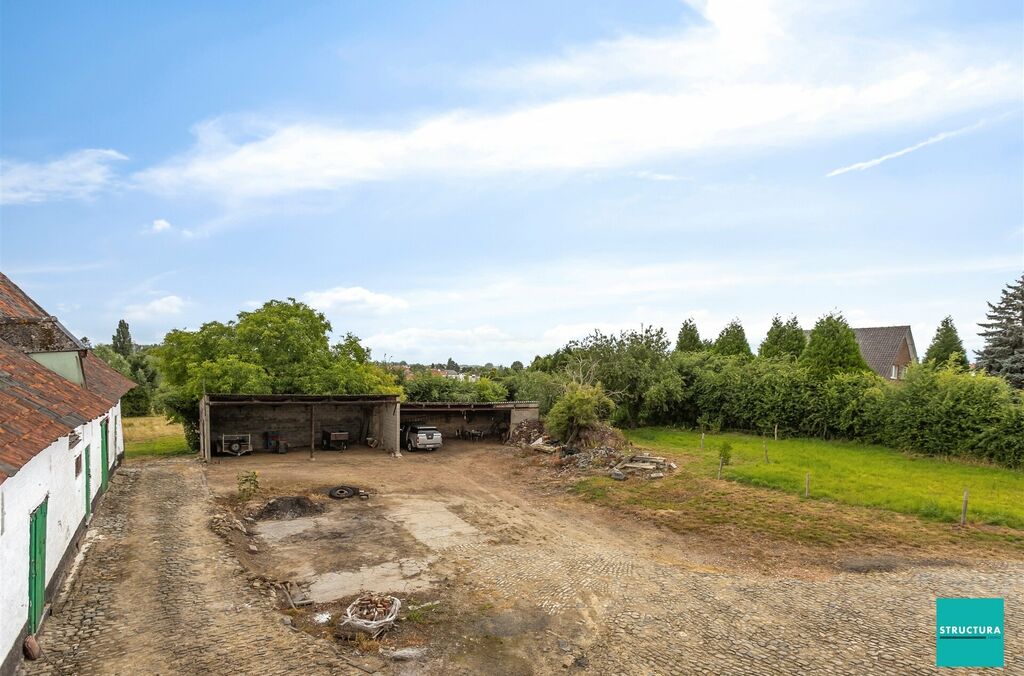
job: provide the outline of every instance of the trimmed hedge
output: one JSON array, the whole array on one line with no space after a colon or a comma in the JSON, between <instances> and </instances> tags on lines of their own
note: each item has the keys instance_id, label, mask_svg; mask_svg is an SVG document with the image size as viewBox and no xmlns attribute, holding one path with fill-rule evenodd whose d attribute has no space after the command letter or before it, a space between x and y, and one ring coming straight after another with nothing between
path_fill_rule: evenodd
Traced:
<instances>
[{"instance_id":1,"label":"trimmed hedge","mask_svg":"<svg viewBox=\"0 0 1024 676\"><path fill-rule=\"evenodd\" d=\"M896 384L869 372L840 373L823 378L814 376L807 366L791 358L754 359L701 352L675 353L660 367L655 383L645 392L641 424L671 424L720 430L728 428L772 435L776 427L781 435L860 440L930 455L973 457L1013 467L1024 467L1024 409L1007 383L1001 378L930 365L911 366L905 380Z\"/></svg>"}]
</instances>

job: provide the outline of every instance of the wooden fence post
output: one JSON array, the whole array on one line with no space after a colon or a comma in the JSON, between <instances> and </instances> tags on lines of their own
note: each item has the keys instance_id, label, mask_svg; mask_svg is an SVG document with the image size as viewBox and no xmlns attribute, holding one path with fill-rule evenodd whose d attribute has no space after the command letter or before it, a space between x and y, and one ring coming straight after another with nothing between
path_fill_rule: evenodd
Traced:
<instances>
[{"instance_id":1,"label":"wooden fence post","mask_svg":"<svg viewBox=\"0 0 1024 676\"><path fill-rule=\"evenodd\" d=\"M767 465L769 462L768 454L767 449L766 440L763 435L762 437L763 451L764 457L764 461Z\"/></svg>"},{"instance_id":2,"label":"wooden fence post","mask_svg":"<svg viewBox=\"0 0 1024 676\"><path fill-rule=\"evenodd\" d=\"M774 426L774 440L778 442L778 425L777 422Z\"/></svg>"},{"instance_id":3,"label":"wooden fence post","mask_svg":"<svg viewBox=\"0 0 1024 676\"><path fill-rule=\"evenodd\" d=\"M966 488L963 495L962 510L960 520L960 526L965 526L966 522L968 507L968 491Z\"/></svg>"},{"instance_id":4,"label":"wooden fence post","mask_svg":"<svg viewBox=\"0 0 1024 676\"><path fill-rule=\"evenodd\" d=\"M723 468L724 462L724 458L720 456L720 462L719 462L717 478L721 480Z\"/></svg>"},{"instance_id":5,"label":"wooden fence post","mask_svg":"<svg viewBox=\"0 0 1024 676\"><path fill-rule=\"evenodd\" d=\"M808 472L805 476L805 494L804 492L805 497L809 497L809 489L810 477L810 473Z\"/></svg>"},{"instance_id":6,"label":"wooden fence post","mask_svg":"<svg viewBox=\"0 0 1024 676\"><path fill-rule=\"evenodd\" d=\"M703 451L704 449L704 444L705 434L702 430L701 435L700 446L700 450Z\"/></svg>"}]
</instances>

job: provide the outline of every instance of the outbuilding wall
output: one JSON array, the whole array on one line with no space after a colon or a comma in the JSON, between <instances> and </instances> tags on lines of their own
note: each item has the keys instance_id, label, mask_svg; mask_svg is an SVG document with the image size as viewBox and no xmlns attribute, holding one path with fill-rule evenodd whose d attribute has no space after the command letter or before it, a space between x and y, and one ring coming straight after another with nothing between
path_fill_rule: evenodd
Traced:
<instances>
[{"instance_id":1,"label":"outbuilding wall","mask_svg":"<svg viewBox=\"0 0 1024 676\"><path fill-rule=\"evenodd\" d=\"M211 450L224 434L250 434L254 451L265 451L264 432L274 431L292 448L308 448L312 437L315 445L319 446L322 430L349 431L351 443L363 443L368 436L380 439L383 449L394 450L398 445L398 404L394 402L364 403L268 404L248 402L233 403L210 403L209 408L209 429Z\"/></svg>"},{"instance_id":2,"label":"outbuilding wall","mask_svg":"<svg viewBox=\"0 0 1024 676\"><path fill-rule=\"evenodd\" d=\"M510 421L510 411L506 410L493 411L462 411L458 410L434 411L407 410L403 408L401 419L402 426L414 423L433 425L439 429L444 439L457 438L459 431L466 432L473 430L478 430L490 435L500 431L508 432Z\"/></svg>"},{"instance_id":3,"label":"outbuilding wall","mask_svg":"<svg viewBox=\"0 0 1024 676\"><path fill-rule=\"evenodd\" d=\"M4 658L0 673L7 673L16 665L28 620L29 529L31 515L48 497L46 541L46 597L49 602L55 594L85 528L85 452L90 456L90 491L95 505L101 492L101 417L75 429L81 440L71 448L67 436L57 440L33 458L0 485L0 658ZM123 453L120 407L119 403L108 411L108 456L110 467L114 469ZM76 459L82 456L81 471L76 477Z\"/></svg>"}]
</instances>

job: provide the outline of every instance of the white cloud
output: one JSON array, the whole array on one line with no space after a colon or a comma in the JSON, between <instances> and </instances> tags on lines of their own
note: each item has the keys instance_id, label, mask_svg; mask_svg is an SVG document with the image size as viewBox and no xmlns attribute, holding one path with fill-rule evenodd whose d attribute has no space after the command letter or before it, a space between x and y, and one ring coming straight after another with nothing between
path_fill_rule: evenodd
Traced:
<instances>
[{"instance_id":1,"label":"white cloud","mask_svg":"<svg viewBox=\"0 0 1024 676\"><path fill-rule=\"evenodd\" d=\"M634 172L634 176L641 179L659 182L672 182L690 180L686 177L673 174L643 170Z\"/></svg>"},{"instance_id":2,"label":"white cloud","mask_svg":"<svg viewBox=\"0 0 1024 676\"><path fill-rule=\"evenodd\" d=\"M982 259L947 260L921 264L879 261L877 265L838 268L828 264L813 269L800 259L714 263L686 260L667 263L648 263L613 259L561 262L557 265L518 266L513 271L470 273L446 281L442 287L412 288L403 293L409 309L386 319L378 316L363 322L349 316L343 330L354 330L378 356L432 362L452 357L461 362L474 363L526 360L589 334L596 328L608 334L649 325L665 327L671 340L683 319L694 317L704 338L714 338L730 319L740 317L753 347L762 338L774 314L796 314L807 329L818 317L834 309L844 310L852 322L877 324L933 324L950 310L901 301L877 303L879 288L926 282L957 288L961 282L979 274L1019 270L1019 255ZM777 305L764 307L764 297L779 299ZM864 303L870 303L871 315L856 310ZM338 329L346 317L342 313L334 323Z\"/></svg>"},{"instance_id":3,"label":"white cloud","mask_svg":"<svg viewBox=\"0 0 1024 676\"><path fill-rule=\"evenodd\" d=\"M171 230L172 226L168 220L162 219L157 219L152 222L150 229L151 233L157 233Z\"/></svg>"},{"instance_id":4,"label":"white cloud","mask_svg":"<svg viewBox=\"0 0 1024 676\"><path fill-rule=\"evenodd\" d=\"M889 160L903 156L925 147L977 129L985 124L985 119L976 123L951 131L945 131L934 135L925 140L913 145L871 160L859 162L830 171L826 176L830 178L852 171L863 171L879 165Z\"/></svg>"},{"instance_id":5,"label":"white cloud","mask_svg":"<svg viewBox=\"0 0 1024 676\"><path fill-rule=\"evenodd\" d=\"M0 204L23 204L74 198L90 198L107 187L115 180L111 164L128 158L117 151L106 149L86 149L70 153L49 162L34 163L7 159L0 161Z\"/></svg>"},{"instance_id":6,"label":"white cloud","mask_svg":"<svg viewBox=\"0 0 1024 676\"><path fill-rule=\"evenodd\" d=\"M166 193L203 191L234 202L311 190L333 190L359 182L441 174L467 176L500 172L564 171L626 167L665 158L687 158L739 148L754 150L874 131L900 129L1020 98L1020 65L1015 54L997 53L965 37L959 45L933 36L916 43L909 37L872 42L843 35L841 23L818 7L801 5L803 15L771 5L712 0L701 8L706 22L675 35L653 38L631 36L578 49L560 57L492 72L488 78L513 89L514 104L502 109L467 109L444 112L398 128L358 128L338 123L285 123L214 120L197 127L197 140L190 152L136 175L137 182L150 189Z\"/></svg>"},{"instance_id":7,"label":"white cloud","mask_svg":"<svg viewBox=\"0 0 1024 676\"><path fill-rule=\"evenodd\" d=\"M405 300L387 294L374 292L362 287L345 287L339 286L321 291L311 291L304 294L303 299L312 306L324 312L339 310L369 311L375 313L387 313L407 308L408 304Z\"/></svg>"},{"instance_id":8,"label":"white cloud","mask_svg":"<svg viewBox=\"0 0 1024 676\"><path fill-rule=\"evenodd\" d=\"M180 314L187 304L181 297L174 295L167 295L145 303L127 305L124 309L124 314L127 319L145 321L159 319Z\"/></svg>"}]
</instances>

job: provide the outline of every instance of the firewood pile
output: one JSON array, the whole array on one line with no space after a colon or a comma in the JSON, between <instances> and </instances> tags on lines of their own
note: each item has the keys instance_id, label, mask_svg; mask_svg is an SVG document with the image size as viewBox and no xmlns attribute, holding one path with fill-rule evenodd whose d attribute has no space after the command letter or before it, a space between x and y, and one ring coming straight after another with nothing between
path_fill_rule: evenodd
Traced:
<instances>
[{"instance_id":1,"label":"firewood pile","mask_svg":"<svg viewBox=\"0 0 1024 676\"><path fill-rule=\"evenodd\" d=\"M397 618L401 605L400 600L392 596L369 593L356 598L348 607L341 625L367 633L375 638L392 626Z\"/></svg>"}]
</instances>

